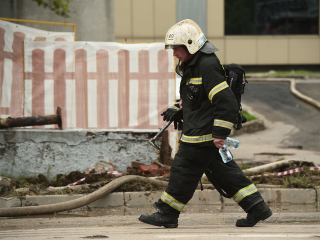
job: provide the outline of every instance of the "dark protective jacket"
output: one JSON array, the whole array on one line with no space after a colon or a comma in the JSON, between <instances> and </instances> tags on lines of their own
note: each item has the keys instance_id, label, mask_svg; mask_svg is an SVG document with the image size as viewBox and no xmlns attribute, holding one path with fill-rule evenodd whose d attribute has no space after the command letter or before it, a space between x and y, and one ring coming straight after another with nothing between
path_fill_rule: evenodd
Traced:
<instances>
[{"instance_id":1,"label":"dark protective jacket","mask_svg":"<svg viewBox=\"0 0 320 240\"><path fill-rule=\"evenodd\" d=\"M211 142L216 138L225 139L230 133L233 126L237 119L238 113L238 108L237 101L227 83L224 69L214 52L218 50L210 42L206 42L205 44L188 62L182 63L183 74L180 86L180 96L183 106L183 126L182 135L180 141L188 143L198 143L205 144Z\"/></svg>"}]
</instances>

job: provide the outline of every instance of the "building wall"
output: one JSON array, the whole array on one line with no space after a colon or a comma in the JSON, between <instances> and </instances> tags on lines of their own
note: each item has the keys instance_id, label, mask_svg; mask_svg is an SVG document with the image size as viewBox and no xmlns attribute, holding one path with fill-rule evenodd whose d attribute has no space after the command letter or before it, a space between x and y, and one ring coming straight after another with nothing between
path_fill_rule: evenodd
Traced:
<instances>
[{"instance_id":1,"label":"building wall","mask_svg":"<svg viewBox=\"0 0 320 240\"><path fill-rule=\"evenodd\" d=\"M0 17L9 18L15 18L19 19L52 22L57 22L76 23L76 36L78 41L87 41L110 42L114 41L114 19L113 0L73 0L70 4L70 17L66 19L56 14L50 10L37 5L37 3L31 0L1 0L1 4ZM72 27L65 27L48 25L38 24L30 24L18 23L36 28L49 31L73 31Z\"/></svg>"},{"instance_id":2,"label":"building wall","mask_svg":"<svg viewBox=\"0 0 320 240\"><path fill-rule=\"evenodd\" d=\"M246 65L311 65L320 64L320 39L319 35L309 35L245 36L224 36L224 0L207 0L207 26L206 33L207 39L215 45L219 50L217 54L223 64L229 64L235 62L239 64ZM179 21L177 8L179 3L184 2L177 0L118 0L114 2L115 18L115 41L120 42L163 42L166 33L169 28Z\"/></svg>"},{"instance_id":3,"label":"building wall","mask_svg":"<svg viewBox=\"0 0 320 240\"><path fill-rule=\"evenodd\" d=\"M176 0L116 0L114 3L115 31L115 41L120 42L163 42L166 32L176 21Z\"/></svg>"}]
</instances>

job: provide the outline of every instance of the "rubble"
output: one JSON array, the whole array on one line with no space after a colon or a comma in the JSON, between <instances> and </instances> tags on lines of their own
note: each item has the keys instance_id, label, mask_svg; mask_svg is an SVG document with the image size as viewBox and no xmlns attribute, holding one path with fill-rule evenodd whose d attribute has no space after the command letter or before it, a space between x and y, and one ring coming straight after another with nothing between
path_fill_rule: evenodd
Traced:
<instances>
[{"instance_id":1,"label":"rubble","mask_svg":"<svg viewBox=\"0 0 320 240\"><path fill-rule=\"evenodd\" d=\"M9 178L0 176L0 187L9 187L11 184L12 180Z\"/></svg>"},{"instance_id":2,"label":"rubble","mask_svg":"<svg viewBox=\"0 0 320 240\"><path fill-rule=\"evenodd\" d=\"M9 178L0 176L0 194L2 190L5 189L10 188L11 184L12 184L12 180Z\"/></svg>"},{"instance_id":3,"label":"rubble","mask_svg":"<svg viewBox=\"0 0 320 240\"><path fill-rule=\"evenodd\" d=\"M112 161L108 157L100 161L90 165L90 167L84 170L84 174L90 174L93 170L97 173L100 173L111 172L115 171L115 167Z\"/></svg>"},{"instance_id":4,"label":"rubble","mask_svg":"<svg viewBox=\"0 0 320 240\"><path fill-rule=\"evenodd\" d=\"M169 166L162 164L158 161L154 161L155 164L146 165L141 163L136 162L132 162L131 167L128 167L127 169L127 173L130 174L135 174L135 173L144 175L149 176L163 176L167 175L170 171L170 166Z\"/></svg>"}]
</instances>

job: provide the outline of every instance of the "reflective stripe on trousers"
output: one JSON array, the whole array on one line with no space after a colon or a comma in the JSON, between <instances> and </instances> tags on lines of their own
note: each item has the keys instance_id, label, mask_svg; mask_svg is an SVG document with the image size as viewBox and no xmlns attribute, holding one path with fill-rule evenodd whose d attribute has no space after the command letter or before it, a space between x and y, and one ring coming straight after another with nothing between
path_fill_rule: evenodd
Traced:
<instances>
[{"instance_id":1,"label":"reflective stripe on trousers","mask_svg":"<svg viewBox=\"0 0 320 240\"><path fill-rule=\"evenodd\" d=\"M173 208L181 212L182 210L185 205L186 204L184 204L180 202L164 191L161 197L161 200Z\"/></svg>"},{"instance_id":2,"label":"reflective stripe on trousers","mask_svg":"<svg viewBox=\"0 0 320 240\"><path fill-rule=\"evenodd\" d=\"M236 193L233 197L234 201L237 203L239 203L241 200L247 196L248 196L256 192L258 192L258 191L254 184L252 184L248 186L244 188L243 188Z\"/></svg>"}]
</instances>

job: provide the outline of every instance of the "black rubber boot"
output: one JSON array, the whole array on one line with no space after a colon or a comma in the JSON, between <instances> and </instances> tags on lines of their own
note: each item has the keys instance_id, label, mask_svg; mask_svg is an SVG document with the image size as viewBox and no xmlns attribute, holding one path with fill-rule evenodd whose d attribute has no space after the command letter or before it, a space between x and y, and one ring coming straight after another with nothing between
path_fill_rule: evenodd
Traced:
<instances>
[{"instance_id":1,"label":"black rubber boot","mask_svg":"<svg viewBox=\"0 0 320 240\"><path fill-rule=\"evenodd\" d=\"M166 228L177 228L178 226L178 217L174 215L162 214L158 212L148 215L144 214L140 216L139 221L156 226L162 226Z\"/></svg>"},{"instance_id":2,"label":"black rubber boot","mask_svg":"<svg viewBox=\"0 0 320 240\"><path fill-rule=\"evenodd\" d=\"M265 203L266 202L260 202L251 208L248 213L246 219L238 219L236 223L236 226L239 227L252 227L256 225L260 220L264 220L268 218L272 215L272 211L270 209Z\"/></svg>"}]
</instances>

